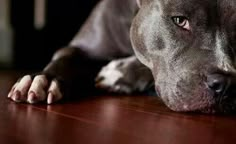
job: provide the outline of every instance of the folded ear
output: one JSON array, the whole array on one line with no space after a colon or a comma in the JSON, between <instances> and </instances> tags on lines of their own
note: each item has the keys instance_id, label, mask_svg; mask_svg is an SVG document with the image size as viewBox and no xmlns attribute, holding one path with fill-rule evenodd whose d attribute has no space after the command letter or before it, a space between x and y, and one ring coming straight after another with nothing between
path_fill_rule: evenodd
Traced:
<instances>
[{"instance_id":1,"label":"folded ear","mask_svg":"<svg viewBox=\"0 0 236 144\"><path fill-rule=\"evenodd\" d=\"M136 0L138 7L141 7L141 0Z\"/></svg>"}]
</instances>

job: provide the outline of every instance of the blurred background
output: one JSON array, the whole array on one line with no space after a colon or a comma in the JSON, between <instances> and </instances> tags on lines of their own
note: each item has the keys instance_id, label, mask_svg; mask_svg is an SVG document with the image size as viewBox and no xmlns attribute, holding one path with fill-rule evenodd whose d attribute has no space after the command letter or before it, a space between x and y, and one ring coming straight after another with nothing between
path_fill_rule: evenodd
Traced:
<instances>
[{"instance_id":1,"label":"blurred background","mask_svg":"<svg viewBox=\"0 0 236 144\"><path fill-rule=\"evenodd\" d=\"M80 27L85 21L88 16L95 5L99 0L30 0L0 0L0 68L3 69L26 70L40 70L48 63L52 56L55 51L60 48L67 45L68 43L78 31Z\"/></svg>"}]
</instances>

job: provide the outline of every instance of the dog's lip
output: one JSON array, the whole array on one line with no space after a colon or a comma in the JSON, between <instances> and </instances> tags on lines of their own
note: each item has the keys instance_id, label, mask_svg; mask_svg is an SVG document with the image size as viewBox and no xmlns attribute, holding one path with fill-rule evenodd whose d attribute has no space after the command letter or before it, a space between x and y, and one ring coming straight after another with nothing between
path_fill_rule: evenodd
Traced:
<instances>
[{"instance_id":1,"label":"dog's lip","mask_svg":"<svg viewBox=\"0 0 236 144\"><path fill-rule=\"evenodd\" d=\"M216 114L217 112L217 110L211 107L205 107L205 108L197 110L195 111L198 112L206 114Z\"/></svg>"},{"instance_id":2,"label":"dog's lip","mask_svg":"<svg viewBox=\"0 0 236 144\"><path fill-rule=\"evenodd\" d=\"M231 96L223 96L226 97L219 102L220 101L218 101L215 106L216 106L217 112L222 113L232 114L232 113L236 114L236 98L232 98Z\"/></svg>"}]
</instances>

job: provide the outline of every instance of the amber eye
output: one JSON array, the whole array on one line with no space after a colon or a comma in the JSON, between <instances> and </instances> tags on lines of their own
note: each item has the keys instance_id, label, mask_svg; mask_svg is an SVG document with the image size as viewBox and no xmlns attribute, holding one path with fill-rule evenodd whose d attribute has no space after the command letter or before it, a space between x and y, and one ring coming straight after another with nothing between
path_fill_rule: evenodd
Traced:
<instances>
[{"instance_id":1,"label":"amber eye","mask_svg":"<svg viewBox=\"0 0 236 144\"><path fill-rule=\"evenodd\" d=\"M173 22L178 26L186 30L190 30L190 26L189 21L186 17L182 16L176 16L172 17Z\"/></svg>"}]
</instances>

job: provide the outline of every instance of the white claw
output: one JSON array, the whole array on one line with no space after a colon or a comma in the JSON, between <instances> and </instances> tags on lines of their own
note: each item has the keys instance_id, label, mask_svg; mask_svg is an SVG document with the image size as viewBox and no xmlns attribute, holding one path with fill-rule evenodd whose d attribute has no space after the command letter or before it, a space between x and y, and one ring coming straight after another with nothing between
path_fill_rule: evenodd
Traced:
<instances>
[{"instance_id":1,"label":"white claw","mask_svg":"<svg viewBox=\"0 0 236 144\"><path fill-rule=\"evenodd\" d=\"M48 104L52 104L53 103L53 99L54 95L50 92L48 95L47 102Z\"/></svg>"},{"instance_id":2,"label":"white claw","mask_svg":"<svg viewBox=\"0 0 236 144\"><path fill-rule=\"evenodd\" d=\"M56 80L53 80L50 85L49 89L48 90L48 97L47 102L48 104L52 104L52 103L61 99L62 97L62 93L60 91L58 83Z\"/></svg>"},{"instance_id":3,"label":"white claw","mask_svg":"<svg viewBox=\"0 0 236 144\"><path fill-rule=\"evenodd\" d=\"M16 82L12 87L12 88L9 93L8 96L8 98L11 98L15 89L18 84L18 82Z\"/></svg>"}]
</instances>

